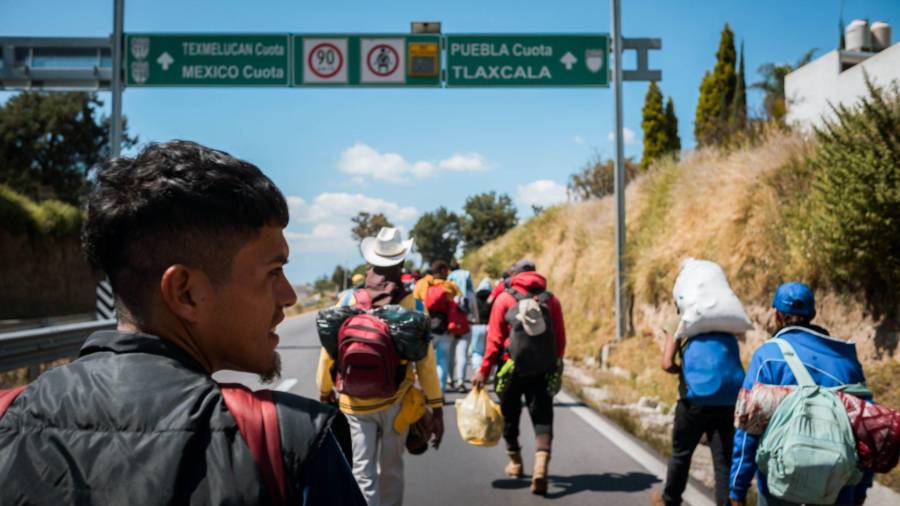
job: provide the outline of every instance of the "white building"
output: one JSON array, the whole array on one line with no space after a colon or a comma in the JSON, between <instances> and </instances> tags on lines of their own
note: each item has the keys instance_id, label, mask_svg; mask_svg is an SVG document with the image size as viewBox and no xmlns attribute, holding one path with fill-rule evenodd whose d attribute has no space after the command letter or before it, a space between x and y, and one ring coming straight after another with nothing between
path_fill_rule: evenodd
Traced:
<instances>
[{"instance_id":1,"label":"white building","mask_svg":"<svg viewBox=\"0 0 900 506\"><path fill-rule=\"evenodd\" d=\"M862 21L855 21L847 27L847 50L834 50L788 74L785 79L785 95L787 99L787 122L808 129L814 126L821 126L826 118L832 117L831 105L841 105L852 106L868 93L864 76L868 75L872 82L881 86L890 86L892 82L900 85L900 43L890 45L890 28L886 25L877 23L872 25L873 32L877 25L886 27L886 33L879 33L880 42L873 36L862 37L861 33L869 34L869 25Z\"/></svg>"}]
</instances>

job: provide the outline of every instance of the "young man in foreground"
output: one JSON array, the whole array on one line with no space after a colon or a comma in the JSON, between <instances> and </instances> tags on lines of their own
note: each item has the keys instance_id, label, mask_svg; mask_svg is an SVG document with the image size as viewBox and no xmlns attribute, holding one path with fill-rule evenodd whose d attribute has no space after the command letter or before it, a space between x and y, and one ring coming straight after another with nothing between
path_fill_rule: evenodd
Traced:
<instances>
[{"instance_id":1,"label":"young man in foreground","mask_svg":"<svg viewBox=\"0 0 900 506\"><path fill-rule=\"evenodd\" d=\"M283 230L289 221L286 201L275 185L255 165L191 142L177 141L147 146L135 159L115 158L99 171L89 200L82 241L91 264L108 276L117 296L118 329L91 334L74 362L47 371L21 392L0 421L0 504L271 504L279 493L269 489L211 374L224 368L256 373L266 382L281 373L275 329L296 297L282 270L289 253ZM335 409L288 393L272 392L280 432L285 488L282 496L287 504L362 505L363 501L342 448L350 448L347 421Z\"/></svg>"}]
</instances>

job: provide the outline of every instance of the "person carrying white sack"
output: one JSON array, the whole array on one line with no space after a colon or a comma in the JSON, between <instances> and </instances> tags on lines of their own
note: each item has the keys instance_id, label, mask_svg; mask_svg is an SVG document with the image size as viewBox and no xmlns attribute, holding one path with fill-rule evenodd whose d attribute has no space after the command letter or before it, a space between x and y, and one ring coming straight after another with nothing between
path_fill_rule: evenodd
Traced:
<instances>
[{"instance_id":1,"label":"person carrying white sack","mask_svg":"<svg viewBox=\"0 0 900 506\"><path fill-rule=\"evenodd\" d=\"M714 262L688 258L682 262L682 267L672 292L681 318L677 331L667 336L661 363L662 369L669 373L679 374L679 400L676 406L672 438L673 449L667 472L667 478L662 493L656 491L652 496L654 505L679 505L687 483L692 455L704 433L709 443L714 463L716 505L728 505L728 483L734 431L733 420L735 404L744 376L736 335L753 328L740 301L731 289L723 270Z\"/></svg>"}]
</instances>

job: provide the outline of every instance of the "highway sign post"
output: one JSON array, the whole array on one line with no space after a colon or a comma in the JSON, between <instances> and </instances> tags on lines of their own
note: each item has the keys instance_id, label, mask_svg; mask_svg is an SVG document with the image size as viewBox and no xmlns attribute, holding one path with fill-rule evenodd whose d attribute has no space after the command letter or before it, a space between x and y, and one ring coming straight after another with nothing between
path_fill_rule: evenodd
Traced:
<instances>
[{"instance_id":1,"label":"highway sign post","mask_svg":"<svg viewBox=\"0 0 900 506\"><path fill-rule=\"evenodd\" d=\"M129 87L146 86L288 86L290 82L289 34L128 34L125 43L125 68L126 82Z\"/></svg>"},{"instance_id":2,"label":"highway sign post","mask_svg":"<svg viewBox=\"0 0 900 506\"><path fill-rule=\"evenodd\" d=\"M446 35L447 87L470 86L586 86L605 87L609 85L609 39L607 34L570 35L536 35L532 34L512 35Z\"/></svg>"}]
</instances>

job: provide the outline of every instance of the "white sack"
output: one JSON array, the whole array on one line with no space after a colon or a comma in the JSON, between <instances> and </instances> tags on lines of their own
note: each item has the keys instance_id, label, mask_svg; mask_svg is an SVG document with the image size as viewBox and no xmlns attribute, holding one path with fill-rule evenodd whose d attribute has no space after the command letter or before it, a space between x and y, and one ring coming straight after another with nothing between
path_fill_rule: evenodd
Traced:
<instances>
[{"instance_id":1,"label":"white sack","mask_svg":"<svg viewBox=\"0 0 900 506\"><path fill-rule=\"evenodd\" d=\"M681 314L681 322L676 337L690 337L709 332L743 333L753 328L740 301L731 289L724 272L719 265L711 261L688 258L682 262L682 266L673 289L673 296Z\"/></svg>"}]
</instances>

